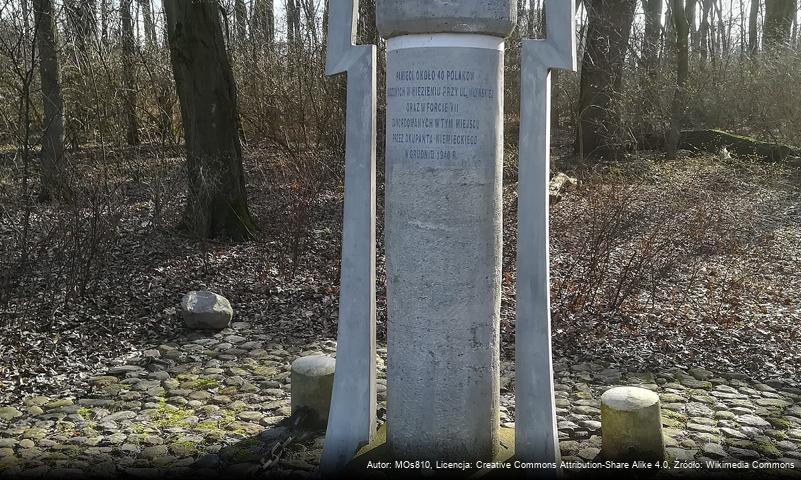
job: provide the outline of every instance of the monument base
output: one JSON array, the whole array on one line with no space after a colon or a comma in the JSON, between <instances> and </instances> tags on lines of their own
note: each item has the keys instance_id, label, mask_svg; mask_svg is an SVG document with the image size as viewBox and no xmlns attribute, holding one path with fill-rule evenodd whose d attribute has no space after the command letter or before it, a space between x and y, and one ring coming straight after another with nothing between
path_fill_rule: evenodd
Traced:
<instances>
[{"instance_id":1,"label":"monument base","mask_svg":"<svg viewBox=\"0 0 801 480\"><path fill-rule=\"evenodd\" d=\"M515 432L513 428L500 427L499 432L499 447L495 456L490 459L479 459L482 468L477 467L477 461L464 461L463 465L452 463L393 458L389 451L386 440L386 423L381 425L374 438L373 442L359 449L353 459L348 463L343 478L393 479L398 478L437 478L484 479L507 478L511 472L506 468L495 468L482 466L486 464L503 464L513 462L515 439Z\"/></svg>"}]
</instances>

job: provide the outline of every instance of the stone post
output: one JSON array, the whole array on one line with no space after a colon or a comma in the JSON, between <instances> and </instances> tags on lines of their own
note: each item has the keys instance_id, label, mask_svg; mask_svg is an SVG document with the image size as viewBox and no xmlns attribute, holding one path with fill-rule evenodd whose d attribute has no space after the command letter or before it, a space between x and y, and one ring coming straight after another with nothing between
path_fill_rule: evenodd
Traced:
<instances>
[{"instance_id":1,"label":"stone post","mask_svg":"<svg viewBox=\"0 0 801 480\"><path fill-rule=\"evenodd\" d=\"M314 416L309 421L310 425L319 428L325 428L328 420L332 394L336 361L332 357L321 355L314 355L297 358L291 365L291 413L295 414L304 408L308 410L308 414Z\"/></svg>"},{"instance_id":2,"label":"stone post","mask_svg":"<svg viewBox=\"0 0 801 480\"><path fill-rule=\"evenodd\" d=\"M505 38L514 29L517 3L511 0L377 0L377 22L380 34L387 39L386 164L385 232L388 322L387 443L395 459L491 459L498 448L499 408L499 324L502 236L503 71Z\"/></svg>"},{"instance_id":3,"label":"stone post","mask_svg":"<svg viewBox=\"0 0 801 480\"><path fill-rule=\"evenodd\" d=\"M660 462L665 459L665 449L662 428L660 402L656 393L646 389L635 387L617 387L606 391L601 397L602 435L602 451L605 459L619 461L647 461Z\"/></svg>"}]
</instances>

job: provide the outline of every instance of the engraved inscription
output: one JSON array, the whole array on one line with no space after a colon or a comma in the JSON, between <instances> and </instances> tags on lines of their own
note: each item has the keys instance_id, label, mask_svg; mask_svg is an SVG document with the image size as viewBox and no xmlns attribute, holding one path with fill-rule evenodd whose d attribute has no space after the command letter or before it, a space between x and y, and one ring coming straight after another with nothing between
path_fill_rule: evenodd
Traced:
<instances>
[{"instance_id":1,"label":"engraved inscription","mask_svg":"<svg viewBox=\"0 0 801 480\"><path fill-rule=\"evenodd\" d=\"M421 49L415 57L418 61L414 68L407 68L409 64L388 72L387 99L388 110L387 125L387 136L388 146L397 160L434 160L463 163L474 158L483 138L485 113L496 103L498 93L490 75L471 69L445 68L427 68L421 58L425 58L425 49Z\"/></svg>"}]
</instances>

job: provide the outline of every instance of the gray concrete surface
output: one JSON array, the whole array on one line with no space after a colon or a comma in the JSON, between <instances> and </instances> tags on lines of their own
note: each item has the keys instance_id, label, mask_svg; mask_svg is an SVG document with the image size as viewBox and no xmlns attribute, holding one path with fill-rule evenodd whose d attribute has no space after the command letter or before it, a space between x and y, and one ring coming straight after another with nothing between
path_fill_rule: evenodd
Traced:
<instances>
[{"instance_id":1,"label":"gray concrete surface","mask_svg":"<svg viewBox=\"0 0 801 480\"><path fill-rule=\"evenodd\" d=\"M326 439L321 460L321 469L324 475L334 475L341 470L360 446L369 443L376 431L375 262L375 206L376 106L376 46L355 45L358 2L350 0L333 0L330 5L326 73L332 75L347 72L345 189L339 314L337 340L337 371L335 375Z\"/></svg>"},{"instance_id":2,"label":"gray concrete surface","mask_svg":"<svg viewBox=\"0 0 801 480\"><path fill-rule=\"evenodd\" d=\"M382 37L389 38L401 35L425 33L478 33L505 37L511 33L516 24L516 2L508 0L462 0L457 2L450 0L377 0L377 26Z\"/></svg>"},{"instance_id":3,"label":"gray concrete surface","mask_svg":"<svg viewBox=\"0 0 801 480\"><path fill-rule=\"evenodd\" d=\"M517 269L515 352L516 454L522 462L557 462L559 458L552 366L551 344L548 231L550 143L550 71L554 68L576 70L575 41L575 13L572 1L558 0L546 0L547 36L545 40L524 39L523 47L521 85L521 119L519 137ZM536 476L544 472L531 471Z\"/></svg>"},{"instance_id":4,"label":"gray concrete surface","mask_svg":"<svg viewBox=\"0 0 801 480\"><path fill-rule=\"evenodd\" d=\"M291 365L291 413L296 415L302 407L308 409L311 417L308 424L321 429L326 426L329 415L336 362L334 358L322 355L314 355L297 358Z\"/></svg>"},{"instance_id":5,"label":"gray concrete surface","mask_svg":"<svg viewBox=\"0 0 801 480\"><path fill-rule=\"evenodd\" d=\"M604 392L601 397L602 448L605 459L617 461L645 461L660 462L665 459L665 452L659 394L641 387L617 387Z\"/></svg>"},{"instance_id":6,"label":"gray concrete surface","mask_svg":"<svg viewBox=\"0 0 801 480\"><path fill-rule=\"evenodd\" d=\"M385 223L388 327L387 400L388 446L395 458L461 460L491 458L498 447L499 409L499 322L502 242L501 197L503 130L503 40L493 34L508 32L493 29L480 18L453 28L449 32L482 32L478 34L455 33L408 35L389 38L387 45L387 110ZM415 23L419 15L444 18L443 2L383 2L378 5L379 19L393 17L398 24ZM494 2L488 11L514 11L509 2ZM409 9L396 10L399 3Z\"/></svg>"}]
</instances>

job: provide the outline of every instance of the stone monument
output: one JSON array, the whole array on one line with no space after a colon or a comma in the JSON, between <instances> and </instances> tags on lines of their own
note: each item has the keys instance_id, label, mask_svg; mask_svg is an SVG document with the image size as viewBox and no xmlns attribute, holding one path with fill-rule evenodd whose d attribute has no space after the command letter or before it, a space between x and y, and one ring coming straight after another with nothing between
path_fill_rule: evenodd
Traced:
<instances>
[{"instance_id":1,"label":"stone monument","mask_svg":"<svg viewBox=\"0 0 801 480\"><path fill-rule=\"evenodd\" d=\"M512 0L377 0L377 26L387 46L385 231L388 323L387 386L387 448L393 457L409 460L491 460L499 449L499 325L502 242L503 80L504 41L516 24L516 3ZM358 6L355 0L331 0L327 72L348 74L345 205L337 360L331 409L321 466L326 474L340 472L358 448L370 442L375 432L374 200L375 196L375 46L354 46ZM547 238L550 69L575 67L574 8L572 0L547 0L547 39L524 41L521 90L521 104L516 365L516 456L523 461L554 461L558 458L551 362Z\"/></svg>"},{"instance_id":2,"label":"stone monument","mask_svg":"<svg viewBox=\"0 0 801 480\"><path fill-rule=\"evenodd\" d=\"M376 46L355 45L358 15L358 0L331 0L329 10L329 27L327 42L326 75L347 73L345 188L337 352L335 375L321 468L324 472L335 473L345 465L359 446L366 444L373 438L376 428L375 259L376 56Z\"/></svg>"}]
</instances>

